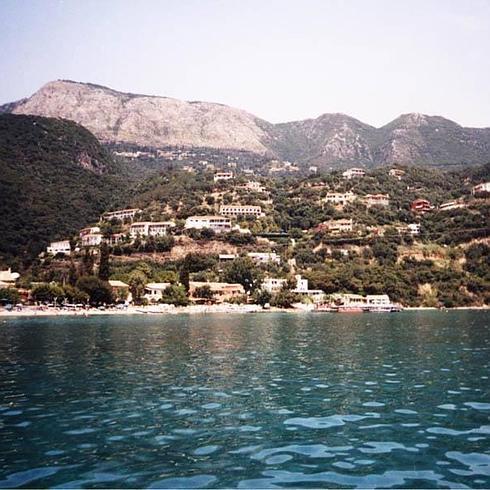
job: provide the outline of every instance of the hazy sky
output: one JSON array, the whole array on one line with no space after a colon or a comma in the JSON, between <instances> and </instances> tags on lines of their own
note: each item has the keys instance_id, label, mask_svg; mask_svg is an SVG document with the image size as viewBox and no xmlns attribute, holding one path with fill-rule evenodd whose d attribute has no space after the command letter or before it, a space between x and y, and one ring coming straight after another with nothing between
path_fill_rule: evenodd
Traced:
<instances>
[{"instance_id":1,"label":"hazy sky","mask_svg":"<svg viewBox=\"0 0 490 490\"><path fill-rule=\"evenodd\" d=\"M118 0L0 0L0 103L28 96L49 80L68 79L97 83L122 91L167 96L183 99L219 102L245 109L273 123L315 117L326 112L343 112L370 124L382 126L402 113L413 112L442 115L467 126L490 127L490 0L360 0L356 1L316 0Z\"/></svg>"}]
</instances>

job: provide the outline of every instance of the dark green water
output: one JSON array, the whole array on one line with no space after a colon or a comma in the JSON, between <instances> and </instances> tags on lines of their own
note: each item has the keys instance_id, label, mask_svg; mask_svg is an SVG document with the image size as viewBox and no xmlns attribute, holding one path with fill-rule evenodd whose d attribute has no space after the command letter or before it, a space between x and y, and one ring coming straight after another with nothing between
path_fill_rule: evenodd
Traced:
<instances>
[{"instance_id":1,"label":"dark green water","mask_svg":"<svg viewBox=\"0 0 490 490\"><path fill-rule=\"evenodd\" d=\"M235 315L14 319L0 322L0 487L142 487L165 488L226 487L254 488L275 487L419 487L423 488L490 487L490 314L480 311L454 312L405 312L398 314L261 314Z\"/></svg>"}]
</instances>

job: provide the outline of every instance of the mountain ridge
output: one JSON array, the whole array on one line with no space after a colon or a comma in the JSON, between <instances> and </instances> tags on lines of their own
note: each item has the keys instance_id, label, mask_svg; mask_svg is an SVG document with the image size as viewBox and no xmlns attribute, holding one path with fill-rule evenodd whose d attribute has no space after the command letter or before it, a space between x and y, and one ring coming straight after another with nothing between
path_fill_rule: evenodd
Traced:
<instances>
[{"instance_id":1,"label":"mountain ridge","mask_svg":"<svg viewBox=\"0 0 490 490\"><path fill-rule=\"evenodd\" d=\"M218 103L198 101L185 101L168 97L121 92L101 85L62 80L46 84L30 97L0 107L0 112L7 112L70 119L87 128L103 143L128 143L143 146L163 147L167 146L206 147L222 150L233 149L249 151L306 165L316 165L322 168L333 168L353 164L372 166L395 164L419 164L434 165L479 164L490 160L490 128L467 128L441 116L433 116L417 113L405 113L385 125L378 128L342 113L325 113L316 118L273 124L246 111Z\"/></svg>"}]
</instances>

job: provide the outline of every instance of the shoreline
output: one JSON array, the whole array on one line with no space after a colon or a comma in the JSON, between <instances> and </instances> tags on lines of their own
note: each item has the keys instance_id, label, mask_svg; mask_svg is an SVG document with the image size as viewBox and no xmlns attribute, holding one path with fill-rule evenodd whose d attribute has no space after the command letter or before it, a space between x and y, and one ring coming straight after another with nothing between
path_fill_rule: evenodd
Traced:
<instances>
[{"instance_id":1,"label":"shoreline","mask_svg":"<svg viewBox=\"0 0 490 490\"><path fill-rule=\"evenodd\" d=\"M274 308L264 309L258 305L239 305L225 304L223 305L211 305L207 306L199 305L194 305L177 307L172 305L166 305L144 306L138 307L134 306L123 309L109 309L101 310L94 308L87 309L67 310L50 308L34 307L25 307L21 310L16 310L10 311L4 310L0 310L0 318L21 317L42 317L57 316L84 317L116 315L165 315L188 314L210 314L229 313L233 314L258 313L277 313L281 312L286 313L323 313L308 309L294 308ZM441 311L478 310L490 310L490 306L467 306L463 307L445 308L441 309L434 307L406 307L401 311Z\"/></svg>"}]
</instances>

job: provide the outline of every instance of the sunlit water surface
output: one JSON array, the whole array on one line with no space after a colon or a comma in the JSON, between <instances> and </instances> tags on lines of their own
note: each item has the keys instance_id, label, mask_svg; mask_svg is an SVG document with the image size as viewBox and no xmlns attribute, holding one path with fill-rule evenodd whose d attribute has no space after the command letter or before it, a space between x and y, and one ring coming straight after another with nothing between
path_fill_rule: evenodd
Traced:
<instances>
[{"instance_id":1,"label":"sunlit water surface","mask_svg":"<svg viewBox=\"0 0 490 490\"><path fill-rule=\"evenodd\" d=\"M481 311L407 312L396 314L271 314L221 315L22 319L2 320L0 328L0 487L135 487L168 488L225 487L252 488L281 487L363 487L490 488L490 337L489 314Z\"/></svg>"}]
</instances>

